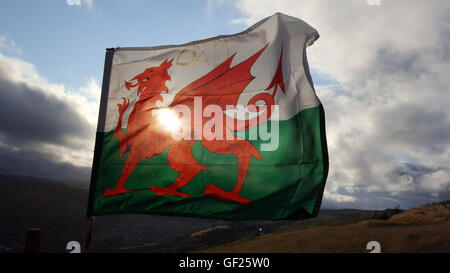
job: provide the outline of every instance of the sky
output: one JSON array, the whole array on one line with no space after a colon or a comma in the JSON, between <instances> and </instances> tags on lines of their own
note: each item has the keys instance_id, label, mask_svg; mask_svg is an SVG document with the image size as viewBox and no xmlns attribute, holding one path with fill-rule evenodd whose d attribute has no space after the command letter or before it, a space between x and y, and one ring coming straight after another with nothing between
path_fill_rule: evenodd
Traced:
<instances>
[{"instance_id":1,"label":"sky","mask_svg":"<svg viewBox=\"0 0 450 273\"><path fill-rule=\"evenodd\" d=\"M0 17L0 173L11 173L58 178L88 182L92 160L105 50L110 47L149 46L184 43L213 36L240 32L261 19L279 12L300 18L318 30L321 37L307 51L316 91L325 109L330 166L330 171L324 195L323 207L344 208L379 209L399 206L406 208L450 198L450 114L448 105L450 94L450 1L390 0L371 1L363 0L290 0L264 1L252 0L166 1L124 0L58 0L38 1L16 0L1 2Z\"/></svg>"}]
</instances>

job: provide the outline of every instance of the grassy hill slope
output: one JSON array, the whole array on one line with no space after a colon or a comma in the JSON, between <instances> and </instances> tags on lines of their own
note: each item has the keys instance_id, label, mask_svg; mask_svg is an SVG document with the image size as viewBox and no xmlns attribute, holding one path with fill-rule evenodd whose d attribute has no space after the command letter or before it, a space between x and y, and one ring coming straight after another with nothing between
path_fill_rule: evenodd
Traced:
<instances>
[{"instance_id":1,"label":"grassy hill slope","mask_svg":"<svg viewBox=\"0 0 450 273\"><path fill-rule=\"evenodd\" d=\"M366 244L370 241L380 241L382 252L418 252L422 253L431 252L450 252L450 202L443 203L428 205L402 212L393 216L387 220L367 220L352 224L347 224L335 226L320 226L300 227L268 234L255 238L237 241L220 246L206 249L202 251L211 253L218 252L256 252L260 253L269 252L282 252L303 253L319 252L336 253L349 252L353 253L364 252L369 252L366 248Z\"/></svg>"}]
</instances>

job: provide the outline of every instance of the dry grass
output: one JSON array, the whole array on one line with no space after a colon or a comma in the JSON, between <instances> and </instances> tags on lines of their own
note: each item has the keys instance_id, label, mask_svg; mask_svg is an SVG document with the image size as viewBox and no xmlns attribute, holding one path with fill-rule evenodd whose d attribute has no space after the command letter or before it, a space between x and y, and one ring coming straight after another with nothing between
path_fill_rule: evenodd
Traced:
<instances>
[{"instance_id":1,"label":"dry grass","mask_svg":"<svg viewBox=\"0 0 450 273\"><path fill-rule=\"evenodd\" d=\"M438 204L412 209L396 215L385 221L379 220L364 221L354 224L338 226L327 226L307 228L281 233L273 233L251 239L233 242L225 245L203 250L202 252L251 252L266 253L270 252L295 253L307 252L312 253L333 253L342 252L349 253L368 252L365 245L370 241L378 241L381 245L381 251L387 253L405 253L450 252L450 204Z\"/></svg>"},{"instance_id":2,"label":"dry grass","mask_svg":"<svg viewBox=\"0 0 450 273\"><path fill-rule=\"evenodd\" d=\"M446 221L450 219L450 204L435 204L433 205L424 206L412 209L411 209L402 213L395 215L388 220L391 222L395 222L409 224L423 224L440 223Z\"/></svg>"}]
</instances>

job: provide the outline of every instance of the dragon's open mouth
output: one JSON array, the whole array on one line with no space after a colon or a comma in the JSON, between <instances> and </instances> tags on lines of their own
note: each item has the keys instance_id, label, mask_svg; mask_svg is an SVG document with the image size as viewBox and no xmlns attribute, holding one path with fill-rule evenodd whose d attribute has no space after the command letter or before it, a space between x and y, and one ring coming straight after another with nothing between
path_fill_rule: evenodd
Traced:
<instances>
[{"instance_id":1,"label":"dragon's open mouth","mask_svg":"<svg viewBox=\"0 0 450 273\"><path fill-rule=\"evenodd\" d=\"M135 87L139 84L137 80L137 79L134 78L129 81L125 81L125 86L127 89L128 90L129 90L134 87Z\"/></svg>"}]
</instances>

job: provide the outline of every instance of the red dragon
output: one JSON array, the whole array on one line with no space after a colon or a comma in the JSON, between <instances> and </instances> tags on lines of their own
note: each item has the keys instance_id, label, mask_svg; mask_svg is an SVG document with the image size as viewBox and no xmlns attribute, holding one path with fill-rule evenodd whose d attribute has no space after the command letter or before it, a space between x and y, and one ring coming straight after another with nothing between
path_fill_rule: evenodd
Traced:
<instances>
[{"instance_id":1,"label":"red dragon","mask_svg":"<svg viewBox=\"0 0 450 273\"><path fill-rule=\"evenodd\" d=\"M179 196L185 198L191 195L178 190L186 185L202 171L207 169L194 158L192 152L193 146L197 140L176 140L163 130L153 125L158 122L156 116L149 113L159 108L157 104L163 101L162 92L169 92L165 82L171 80L168 70L172 65L172 60L166 60L157 67L149 67L129 81L125 81L125 87L129 90L137 86L137 95L139 99L135 104L129 118L125 133L122 127L122 121L125 110L129 107L130 101L124 97L122 103L118 104L119 120L113 135L119 139L120 160L124 154L128 152L127 158L118 181L114 189L104 189L104 196L113 196L129 192L138 192L124 187L127 180L139 162L161 153L168 147L168 165L179 174L175 181L169 186L165 187L151 186L149 190L158 196L166 195ZM230 66L236 53L205 75L194 81L179 91L168 108L184 105L193 110L195 97L202 99L202 110L208 105L215 104L224 109L228 106L236 106L241 94L249 83L255 78L249 73L255 62L268 46L266 45L249 58L230 68ZM244 122L239 122L222 112L222 118L235 124L234 128L224 127L223 136L212 139L199 138L204 148L218 154L234 155L238 162L238 172L236 186L230 191L225 191L213 184L207 184L202 193L215 198L245 204L251 203L250 199L240 196L240 192L244 184L252 157L258 160L263 159L254 145L248 141L234 136L233 132L247 130L260 124L269 118L272 112L270 107L266 107L266 118L251 119ZM282 52L274 78L265 90L275 89L271 94L265 92L256 94L249 100L248 105L257 108L255 104L259 101L264 101L267 106L273 106L278 85L285 93L282 68ZM215 117L202 117L202 124Z\"/></svg>"}]
</instances>

